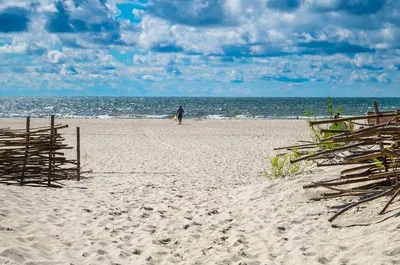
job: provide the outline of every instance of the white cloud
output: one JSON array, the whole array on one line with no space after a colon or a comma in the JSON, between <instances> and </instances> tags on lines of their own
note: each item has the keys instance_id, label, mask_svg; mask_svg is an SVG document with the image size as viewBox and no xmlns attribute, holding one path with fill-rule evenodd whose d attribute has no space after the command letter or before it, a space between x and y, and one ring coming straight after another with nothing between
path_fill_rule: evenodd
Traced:
<instances>
[{"instance_id":1,"label":"white cloud","mask_svg":"<svg viewBox=\"0 0 400 265\"><path fill-rule=\"evenodd\" d=\"M159 81L160 79L153 75L146 74L148 75L143 75L142 78L143 80L154 81Z\"/></svg>"},{"instance_id":2,"label":"white cloud","mask_svg":"<svg viewBox=\"0 0 400 265\"><path fill-rule=\"evenodd\" d=\"M136 18L140 19L144 14L145 13L144 10L136 9L134 8L132 11L132 13L135 17Z\"/></svg>"},{"instance_id":3,"label":"white cloud","mask_svg":"<svg viewBox=\"0 0 400 265\"><path fill-rule=\"evenodd\" d=\"M177 56L175 54L161 53L156 53L150 52L148 53L143 55L135 54L133 57L133 62L138 65L150 65L165 66L175 62L177 60Z\"/></svg>"},{"instance_id":4,"label":"white cloud","mask_svg":"<svg viewBox=\"0 0 400 265\"><path fill-rule=\"evenodd\" d=\"M47 59L49 63L57 64L64 63L65 61L65 55L61 52L57 50L52 50L47 53Z\"/></svg>"},{"instance_id":5,"label":"white cloud","mask_svg":"<svg viewBox=\"0 0 400 265\"><path fill-rule=\"evenodd\" d=\"M114 18L120 13L116 3L141 3L140 1L108 0L104 5L98 0L79 1L79 6L73 0L63 0L69 19L98 27L93 32L47 33L49 15L59 14L54 0L43 0L32 6L32 1L2 0L0 4L0 12L11 6L26 8L29 18L28 32L12 33L0 33L0 55L14 53L13 58L0 63L0 67L9 66L14 68L14 76L19 76L19 80L34 79L38 85L43 77L60 75L64 81L86 80L94 84L98 80L145 80L158 81L170 79L224 82L244 80L254 82L265 76L294 78L304 77L313 81L322 80L334 84L341 82L369 82L390 83L400 81L396 70L400 67L399 50L400 31L398 27L400 2L388 0L386 6L374 12L365 9L357 4L364 1L351 1L353 7L343 0L306 0L297 7L297 1L283 1L279 8L268 8L267 0L230 0L212 1L187 0L184 5L179 1L152 1L156 8L161 8L165 3L173 5L178 11L166 16L134 8L131 13L142 21L137 24ZM37 71L23 76L23 68L16 67L22 64L36 67ZM219 12L220 18L202 12L209 7ZM365 8L372 8L375 1L369 1Z\"/></svg>"},{"instance_id":6,"label":"white cloud","mask_svg":"<svg viewBox=\"0 0 400 265\"><path fill-rule=\"evenodd\" d=\"M27 43L14 43L12 44L5 44L4 46L0 46L0 53L25 53L27 49L28 45Z\"/></svg>"},{"instance_id":7,"label":"white cloud","mask_svg":"<svg viewBox=\"0 0 400 265\"><path fill-rule=\"evenodd\" d=\"M353 60L355 65L359 67L367 66L370 65L374 64L374 57L372 55L368 54L357 54Z\"/></svg>"},{"instance_id":8,"label":"white cloud","mask_svg":"<svg viewBox=\"0 0 400 265\"><path fill-rule=\"evenodd\" d=\"M378 82L383 83L390 83L391 81L389 77L385 72L384 74L378 75L377 78Z\"/></svg>"}]
</instances>

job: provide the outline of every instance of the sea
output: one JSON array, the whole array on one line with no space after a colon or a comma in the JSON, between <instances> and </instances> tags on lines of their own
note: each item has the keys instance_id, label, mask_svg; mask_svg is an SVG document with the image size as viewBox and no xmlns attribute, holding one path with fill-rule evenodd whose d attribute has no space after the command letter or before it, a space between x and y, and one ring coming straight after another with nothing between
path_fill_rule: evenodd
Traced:
<instances>
[{"instance_id":1,"label":"sea","mask_svg":"<svg viewBox=\"0 0 400 265\"><path fill-rule=\"evenodd\" d=\"M111 119L115 118L122 119L171 119L180 105L185 109L185 118L204 119L305 119L310 117L325 118L330 116L327 105L329 98L307 97L253 97L243 98L237 97L233 98L223 97L0 97L0 117L4 118L11 117L47 117L53 114L58 118L84 118ZM400 109L400 97L386 98L347 98L332 98L333 110L335 114L338 109L342 109L342 116L362 115L369 111L373 111L373 102L377 100L380 111Z\"/></svg>"}]
</instances>

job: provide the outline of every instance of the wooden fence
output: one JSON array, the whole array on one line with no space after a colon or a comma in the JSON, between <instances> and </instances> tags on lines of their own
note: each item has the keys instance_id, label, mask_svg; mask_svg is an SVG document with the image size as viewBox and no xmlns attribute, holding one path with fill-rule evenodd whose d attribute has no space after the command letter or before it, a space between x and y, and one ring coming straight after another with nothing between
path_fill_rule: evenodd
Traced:
<instances>
[{"instance_id":1,"label":"wooden fence","mask_svg":"<svg viewBox=\"0 0 400 265\"><path fill-rule=\"evenodd\" d=\"M332 221L345 212L361 204L380 198L391 196L379 214L385 213L389 206L400 193L400 110L379 112L378 104L374 102L375 112L362 116L358 116L335 119L310 121L310 126L347 123L344 129L338 129L334 126L313 128L320 131L319 141L279 148L274 150L286 150L290 152L296 152L301 157L291 160L291 164L306 160L316 161L318 167L347 166L341 170L337 178L315 182L304 186L304 188L315 188L320 187L330 190L313 199L318 200L350 196L357 196L361 199L345 206L328 220ZM360 124L353 121L364 120L367 124Z\"/></svg>"},{"instance_id":2,"label":"wooden fence","mask_svg":"<svg viewBox=\"0 0 400 265\"><path fill-rule=\"evenodd\" d=\"M80 180L80 130L78 126L77 130L77 146L76 150L77 158L73 159L66 158L63 151L67 149L74 149L67 145L60 131L68 127L68 125L58 124L54 124L54 115L51 116L50 126L31 128L30 117L26 117L26 129L7 129L9 128L0 129L0 183L6 184L57 187L63 187L58 181L68 179L73 179Z\"/></svg>"}]
</instances>

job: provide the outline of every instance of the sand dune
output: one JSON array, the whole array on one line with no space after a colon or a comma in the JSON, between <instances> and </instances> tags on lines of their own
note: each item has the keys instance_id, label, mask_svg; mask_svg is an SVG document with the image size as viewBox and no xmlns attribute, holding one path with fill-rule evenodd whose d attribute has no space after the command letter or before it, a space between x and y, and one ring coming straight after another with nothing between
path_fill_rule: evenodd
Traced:
<instances>
[{"instance_id":1,"label":"sand dune","mask_svg":"<svg viewBox=\"0 0 400 265\"><path fill-rule=\"evenodd\" d=\"M288 179L269 181L262 174L268 166L267 157L273 154L273 147L282 146L310 137L305 121L293 120L238 121L186 120L181 127L169 120L61 120L71 126L66 132L67 140L74 145L74 126L81 126L83 170L91 170L81 182L66 181L64 189L55 189L9 186L0 185L0 264L212 264L347 264L400 264L400 248L397 234L399 209L394 207L381 217L377 214L384 200L348 212L337 220L334 227L327 220L343 201L309 202L310 198L320 190L303 190L302 185L318 179L331 177L337 172L333 169L315 169L313 173ZM0 123L15 127L24 127L24 120L4 119ZM34 125L46 124L46 120L34 120Z\"/></svg>"}]
</instances>

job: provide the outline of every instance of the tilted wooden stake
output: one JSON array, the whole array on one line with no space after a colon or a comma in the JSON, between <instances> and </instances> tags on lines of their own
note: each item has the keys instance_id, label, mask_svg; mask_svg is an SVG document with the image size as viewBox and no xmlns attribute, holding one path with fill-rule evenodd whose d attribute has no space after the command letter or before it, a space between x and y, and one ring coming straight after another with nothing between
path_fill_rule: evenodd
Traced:
<instances>
[{"instance_id":1,"label":"tilted wooden stake","mask_svg":"<svg viewBox=\"0 0 400 265\"><path fill-rule=\"evenodd\" d=\"M75 128L77 129L77 158L77 181L80 181L80 169L81 171L80 164L80 127Z\"/></svg>"},{"instance_id":2,"label":"tilted wooden stake","mask_svg":"<svg viewBox=\"0 0 400 265\"><path fill-rule=\"evenodd\" d=\"M48 174L48 185L50 188L51 184L52 171L53 149L52 151L54 128L54 115L51 115L51 129L50 133L49 148L49 157Z\"/></svg>"},{"instance_id":3,"label":"tilted wooden stake","mask_svg":"<svg viewBox=\"0 0 400 265\"><path fill-rule=\"evenodd\" d=\"M29 147L30 137L29 139L30 123L30 117L29 115L26 119L26 132L27 134L26 138L25 153L25 159L21 176L21 181L20 185L23 186L24 182L25 173L28 156Z\"/></svg>"}]
</instances>

